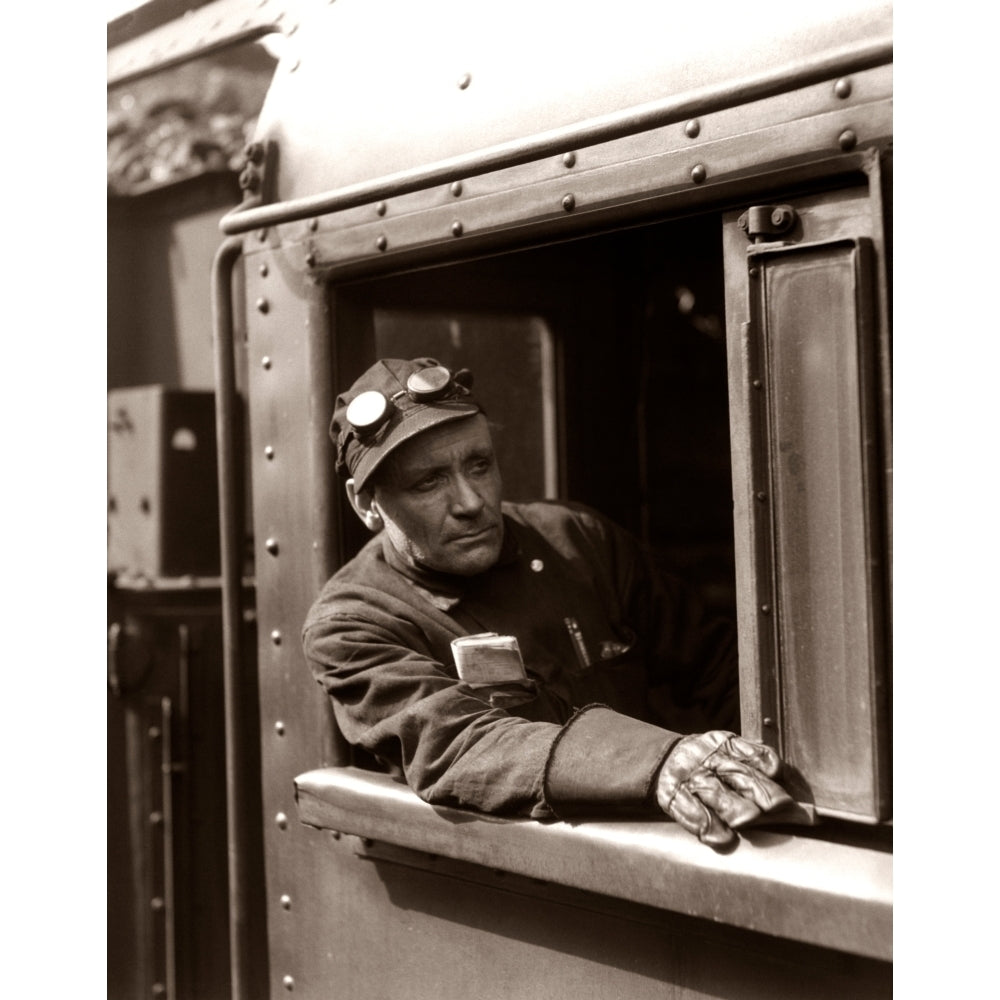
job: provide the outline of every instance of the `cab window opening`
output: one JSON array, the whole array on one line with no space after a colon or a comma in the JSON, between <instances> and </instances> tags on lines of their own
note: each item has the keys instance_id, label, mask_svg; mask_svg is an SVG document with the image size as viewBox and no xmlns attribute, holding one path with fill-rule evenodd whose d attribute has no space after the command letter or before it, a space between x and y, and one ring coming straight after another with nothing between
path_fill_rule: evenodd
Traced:
<instances>
[{"instance_id":1,"label":"cab window opening","mask_svg":"<svg viewBox=\"0 0 1000 1000\"><path fill-rule=\"evenodd\" d=\"M592 506L638 535L656 565L688 578L713 608L734 618L736 606L722 252L720 216L709 214L579 239L570 242L333 287L337 385L347 384L377 357L432 356L447 366L472 368L494 431L505 499L561 498ZM340 527L346 559L366 540L362 526L345 516Z\"/></svg>"}]
</instances>

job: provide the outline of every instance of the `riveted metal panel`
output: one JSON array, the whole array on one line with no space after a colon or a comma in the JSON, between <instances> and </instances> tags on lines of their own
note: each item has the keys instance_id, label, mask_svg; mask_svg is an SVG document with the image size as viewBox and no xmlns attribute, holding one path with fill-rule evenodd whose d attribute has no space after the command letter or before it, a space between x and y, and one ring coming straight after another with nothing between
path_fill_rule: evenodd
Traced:
<instances>
[{"instance_id":1,"label":"riveted metal panel","mask_svg":"<svg viewBox=\"0 0 1000 1000\"><path fill-rule=\"evenodd\" d=\"M818 8L775 1L728 8L723 19L712 6L650 4L644 0L626 0L605 11L563 1L538 4L529 0L507 3L486 26L458 0L413 4L403 0L386 0L376 5L357 0L343 0L320 9L289 42L261 115L257 138L277 140L284 150L277 196L283 201L338 188L537 135L672 96L706 94L723 85L745 83L780 66L795 67L892 37L890 6L843 0ZM334 148L350 155L326 156Z\"/></svg>"},{"instance_id":2,"label":"riveted metal panel","mask_svg":"<svg viewBox=\"0 0 1000 1000\"><path fill-rule=\"evenodd\" d=\"M422 230L424 240L452 238L454 220L461 220L464 235L541 215L556 219L565 213L563 197L572 192L577 212L613 200L681 190L761 170L765 163L788 165L803 157L843 152L841 137L848 128L854 132L853 150L891 137L892 67L883 66L827 81L789 93L576 150L569 148L560 154L466 178L278 227L282 241L295 242L308 234L337 233L335 260L375 252L377 235L386 234L388 250L414 243L414 233ZM696 183L691 172L699 163L705 167L705 180ZM349 231L362 228L363 232L353 239Z\"/></svg>"},{"instance_id":3,"label":"riveted metal panel","mask_svg":"<svg viewBox=\"0 0 1000 1000\"><path fill-rule=\"evenodd\" d=\"M651 211L666 200L689 205L715 200L760 171L760 149L779 150L784 167L844 155L843 134L849 130L855 135L849 149L882 143L891 135L892 117L891 99L882 98L866 105L836 108L802 120L780 122L740 134L676 148L675 137L660 129L656 136L666 148L656 152L651 135L594 148L598 165L590 167L584 155L571 171L554 159L501 171L462 184L461 198L441 187L315 220L310 224L298 222L277 227L282 241L296 242L309 233L309 248L316 269L375 259L422 247L475 246L478 239L542 223L551 229L577 227L601 213L632 214Z\"/></svg>"},{"instance_id":4,"label":"riveted metal panel","mask_svg":"<svg viewBox=\"0 0 1000 1000\"><path fill-rule=\"evenodd\" d=\"M304 662L299 634L306 613L332 566L331 493L332 453L324 433L331 412L328 327L325 289L310 282L301 267L263 241L248 242L245 270L247 294L247 339L254 552L257 600L263 813L271 987L271 996L285 994L284 976L298 977L323 954L322 949L303 949L311 886L322 871L306 832L295 819L293 777L319 759L341 764L326 701Z\"/></svg>"}]
</instances>

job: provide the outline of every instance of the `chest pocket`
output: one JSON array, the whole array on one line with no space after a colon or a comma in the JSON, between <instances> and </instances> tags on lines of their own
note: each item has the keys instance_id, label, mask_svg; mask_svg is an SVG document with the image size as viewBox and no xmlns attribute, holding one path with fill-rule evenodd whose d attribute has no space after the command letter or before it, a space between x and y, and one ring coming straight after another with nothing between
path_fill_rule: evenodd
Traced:
<instances>
[{"instance_id":1,"label":"chest pocket","mask_svg":"<svg viewBox=\"0 0 1000 1000\"><path fill-rule=\"evenodd\" d=\"M591 643L598 655L588 657L585 667L579 658L580 668L569 674L568 681L574 705L578 707L595 702L601 702L624 714L647 721L651 718L647 695L647 679L645 650L642 644L631 630L623 629L621 635Z\"/></svg>"}]
</instances>

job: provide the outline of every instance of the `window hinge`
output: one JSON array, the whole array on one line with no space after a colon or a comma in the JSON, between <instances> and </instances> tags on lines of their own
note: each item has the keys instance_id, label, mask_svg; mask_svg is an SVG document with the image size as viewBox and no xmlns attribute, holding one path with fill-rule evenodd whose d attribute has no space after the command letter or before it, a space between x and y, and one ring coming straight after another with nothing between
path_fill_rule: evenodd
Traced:
<instances>
[{"instance_id":1,"label":"window hinge","mask_svg":"<svg viewBox=\"0 0 1000 1000\"><path fill-rule=\"evenodd\" d=\"M787 233L792 229L798 218L795 208L786 204L753 206L739 216L738 224L750 240L758 241Z\"/></svg>"}]
</instances>

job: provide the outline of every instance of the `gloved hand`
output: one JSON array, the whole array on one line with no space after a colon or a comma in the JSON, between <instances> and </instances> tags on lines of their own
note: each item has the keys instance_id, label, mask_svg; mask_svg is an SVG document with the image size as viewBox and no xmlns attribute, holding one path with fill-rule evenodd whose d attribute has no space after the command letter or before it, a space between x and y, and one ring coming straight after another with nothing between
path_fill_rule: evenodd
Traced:
<instances>
[{"instance_id":1,"label":"gloved hand","mask_svg":"<svg viewBox=\"0 0 1000 1000\"><path fill-rule=\"evenodd\" d=\"M675 745L661 768L657 788L657 801L662 810L701 841L714 847L726 847L738 839L734 830L748 823L763 813L791 805L794 800L774 779L781 769L781 760L773 749L726 731L711 731L707 733L685 736Z\"/></svg>"}]
</instances>

